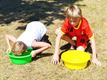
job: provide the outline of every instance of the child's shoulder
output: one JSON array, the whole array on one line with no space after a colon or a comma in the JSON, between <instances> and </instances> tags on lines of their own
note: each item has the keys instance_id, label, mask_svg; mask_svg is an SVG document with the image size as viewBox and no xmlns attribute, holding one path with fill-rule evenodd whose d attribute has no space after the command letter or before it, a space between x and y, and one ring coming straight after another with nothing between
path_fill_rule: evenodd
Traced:
<instances>
[{"instance_id":1,"label":"child's shoulder","mask_svg":"<svg viewBox=\"0 0 107 80\"><path fill-rule=\"evenodd\" d=\"M82 16L82 21L84 22L88 22L86 18Z\"/></svg>"},{"instance_id":2,"label":"child's shoulder","mask_svg":"<svg viewBox=\"0 0 107 80\"><path fill-rule=\"evenodd\" d=\"M82 17L82 29L87 29L85 28L89 27L89 24L86 18L84 17Z\"/></svg>"}]
</instances>

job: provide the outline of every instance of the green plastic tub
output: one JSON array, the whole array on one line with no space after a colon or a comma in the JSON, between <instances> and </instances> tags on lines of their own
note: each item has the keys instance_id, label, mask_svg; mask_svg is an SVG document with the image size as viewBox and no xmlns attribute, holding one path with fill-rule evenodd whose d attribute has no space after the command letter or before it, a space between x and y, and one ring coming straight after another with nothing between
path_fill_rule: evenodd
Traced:
<instances>
[{"instance_id":1,"label":"green plastic tub","mask_svg":"<svg viewBox=\"0 0 107 80\"><path fill-rule=\"evenodd\" d=\"M14 64L23 64L30 63L32 61L32 57L31 54L32 48L28 48L26 52L25 52L20 56L15 56L13 52L10 52L9 55L10 61Z\"/></svg>"}]
</instances>

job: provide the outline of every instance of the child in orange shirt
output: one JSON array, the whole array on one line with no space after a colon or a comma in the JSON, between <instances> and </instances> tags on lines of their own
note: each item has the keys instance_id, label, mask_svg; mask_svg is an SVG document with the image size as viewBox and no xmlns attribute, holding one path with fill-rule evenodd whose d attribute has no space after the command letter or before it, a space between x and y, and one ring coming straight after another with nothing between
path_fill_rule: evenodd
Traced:
<instances>
[{"instance_id":1,"label":"child in orange shirt","mask_svg":"<svg viewBox=\"0 0 107 80\"><path fill-rule=\"evenodd\" d=\"M96 52L95 45L94 35L87 21L82 15L81 9L75 5L70 5L66 10L65 12L66 18L64 22L62 27L57 29L56 32L57 36L56 39L55 48L55 52L53 56L52 62L55 64L57 64L59 61L59 53L60 55L59 50L59 46L61 38L62 39L70 43L71 44L71 48L69 49L74 49L74 46L78 47L76 49L76 50L80 50L85 51L86 47L87 49L87 45L88 43L86 42L90 41L92 49L92 62L97 65L101 65L100 60L99 62L96 56ZM73 41L72 38L76 37L74 38L76 38L76 42Z\"/></svg>"}]
</instances>

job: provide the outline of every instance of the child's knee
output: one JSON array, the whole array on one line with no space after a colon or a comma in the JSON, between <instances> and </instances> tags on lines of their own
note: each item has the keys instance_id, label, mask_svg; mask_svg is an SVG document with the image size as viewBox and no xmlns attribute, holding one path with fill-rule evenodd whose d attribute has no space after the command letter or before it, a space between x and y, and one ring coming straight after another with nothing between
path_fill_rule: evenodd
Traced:
<instances>
[{"instance_id":1,"label":"child's knee","mask_svg":"<svg viewBox=\"0 0 107 80\"><path fill-rule=\"evenodd\" d=\"M78 45L77 50L85 51L85 48L83 46L79 46Z\"/></svg>"},{"instance_id":2,"label":"child's knee","mask_svg":"<svg viewBox=\"0 0 107 80\"><path fill-rule=\"evenodd\" d=\"M47 44L47 47L50 48L51 48L51 46L48 42Z\"/></svg>"}]
</instances>

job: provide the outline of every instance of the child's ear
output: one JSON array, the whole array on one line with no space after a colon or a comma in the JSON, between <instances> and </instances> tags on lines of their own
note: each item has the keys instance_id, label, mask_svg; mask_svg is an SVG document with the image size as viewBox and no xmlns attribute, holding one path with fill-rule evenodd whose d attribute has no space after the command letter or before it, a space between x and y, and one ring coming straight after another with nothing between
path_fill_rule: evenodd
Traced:
<instances>
[{"instance_id":1,"label":"child's ear","mask_svg":"<svg viewBox=\"0 0 107 80\"><path fill-rule=\"evenodd\" d=\"M68 7L65 7L64 10L64 15L67 16Z\"/></svg>"}]
</instances>

